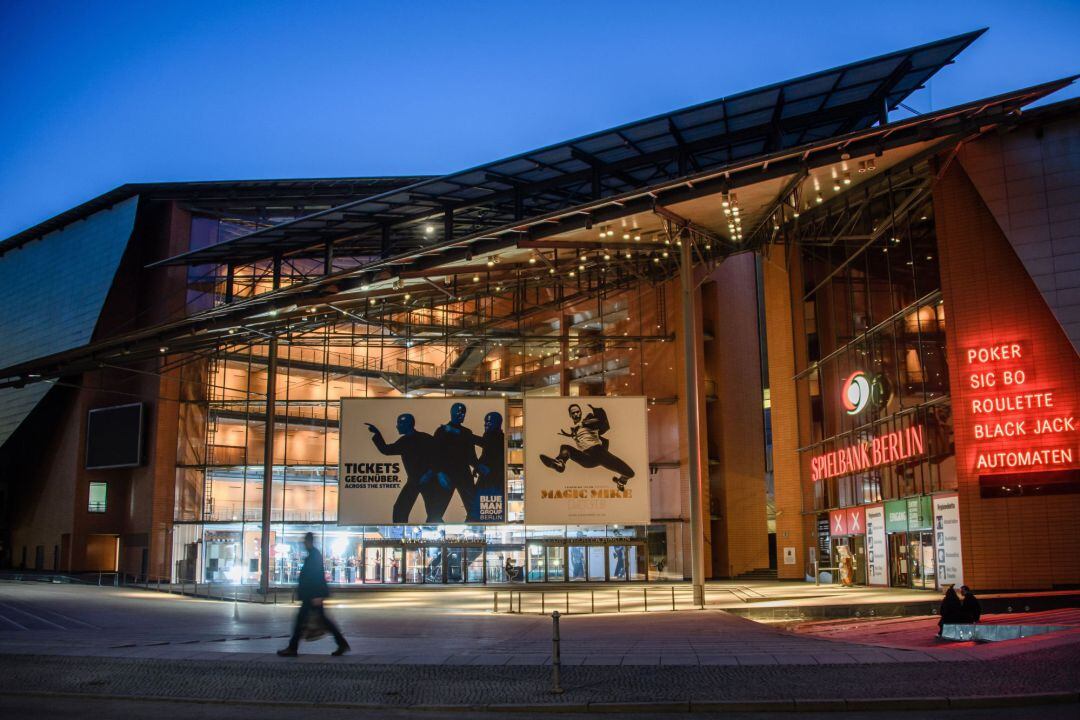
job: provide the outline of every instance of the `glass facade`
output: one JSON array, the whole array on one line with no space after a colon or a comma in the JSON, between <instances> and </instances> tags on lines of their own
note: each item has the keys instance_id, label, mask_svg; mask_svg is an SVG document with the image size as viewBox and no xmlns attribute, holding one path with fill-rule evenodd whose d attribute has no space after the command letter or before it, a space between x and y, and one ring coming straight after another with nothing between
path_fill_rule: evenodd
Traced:
<instances>
[{"instance_id":1,"label":"glass facade","mask_svg":"<svg viewBox=\"0 0 1080 720\"><path fill-rule=\"evenodd\" d=\"M836 573L838 581L854 584L869 583L865 525L855 530L829 528L836 509L895 503L928 502L930 494L957 489L950 387L945 349L945 311L941 295L932 202L919 188L922 176L913 173L903 188L879 183L880 196L842 215L837 225L847 223L848 233L824 242L808 238L799 246L804 291L793 311L803 315L806 364L795 377L800 403L808 409L800 452L804 474L813 479L811 494L804 496L804 513L816 519L820 565ZM895 586L933 588L936 581L933 540L928 526L887 527L888 582ZM840 455L853 448L866 450L868 460L814 476L813 461ZM906 452L882 453L883 463L873 457L874 442L903 444L911 436L921 439ZM910 204L898 215L896 207Z\"/></svg>"},{"instance_id":2,"label":"glass facade","mask_svg":"<svg viewBox=\"0 0 1080 720\"><path fill-rule=\"evenodd\" d=\"M528 526L524 502L522 399L528 395L644 395L650 399L650 462L668 467L678 462L675 356L666 286L612 273L612 278L579 278L575 290L536 286L502 287L475 276L473 288L450 287L441 301L390 305L388 298L358 296L358 307L312 309L311 323L299 323L277 344L270 509L272 579L276 585L296 582L304 532L313 531L323 551L332 583L566 582L584 580L637 580L682 577L680 544L667 541L683 532L679 520L648 526ZM490 396L508 398L507 524L484 526L338 526L337 511L340 398ZM270 354L268 341L223 347L205 359L183 366L173 555L175 579L248 583L259 582ZM272 267L193 269L189 284L210 305L270 291L274 285ZM315 271L312 262L283 263L277 285L284 286ZM218 221L193 220L199 243L209 244L224 231Z\"/></svg>"}]
</instances>

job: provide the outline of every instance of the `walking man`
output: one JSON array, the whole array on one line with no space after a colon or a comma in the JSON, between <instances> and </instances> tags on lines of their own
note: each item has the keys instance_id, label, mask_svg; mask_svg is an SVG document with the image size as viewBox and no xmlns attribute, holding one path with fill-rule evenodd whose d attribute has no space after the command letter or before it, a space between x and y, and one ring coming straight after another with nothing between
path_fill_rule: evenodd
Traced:
<instances>
[{"instance_id":1,"label":"walking man","mask_svg":"<svg viewBox=\"0 0 1080 720\"><path fill-rule=\"evenodd\" d=\"M338 647L330 654L336 656L342 655L350 650L350 646L338 628L325 613L324 601L329 595L329 589L326 582L322 554L314 545L314 536L312 532L306 532L303 542L308 553L300 572L297 591L301 604L295 623L293 633L287 647L276 652L281 657L297 657L299 642L313 616L332 635Z\"/></svg>"},{"instance_id":2,"label":"walking man","mask_svg":"<svg viewBox=\"0 0 1080 720\"><path fill-rule=\"evenodd\" d=\"M569 430L560 430L559 434L571 439L574 444L563 444L555 458L540 454L540 459L543 464L561 473L565 470L567 461L571 460L585 468L602 467L618 474L611 478L620 492L625 490L627 482L635 475L634 471L625 461L611 453L608 449L609 441L602 436L611 428L606 413L603 409L588 405L591 412L583 416L581 405L571 404L567 410L573 424Z\"/></svg>"}]
</instances>

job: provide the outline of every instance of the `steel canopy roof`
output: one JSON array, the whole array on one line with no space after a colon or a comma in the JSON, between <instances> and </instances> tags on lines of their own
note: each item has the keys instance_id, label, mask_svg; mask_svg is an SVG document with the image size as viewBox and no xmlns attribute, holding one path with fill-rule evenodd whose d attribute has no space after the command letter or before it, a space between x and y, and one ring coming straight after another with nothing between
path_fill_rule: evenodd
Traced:
<instances>
[{"instance_id":1,"label":"steel canopy roof","mask_svg":"<svg viewBox=\"0 0 1080 720\"><path fill-rule=\"evenodd\" d=\"M335 254L383 257L444 243L506 225L754 157L856 131L887 121L887 111L895 108L985 31L978 30L663 114L456 173L426 180L253 232L216 245L165 259L151 265L241 264L274 257L313 256L331 248Z\"/></svg>"}]
</instances>

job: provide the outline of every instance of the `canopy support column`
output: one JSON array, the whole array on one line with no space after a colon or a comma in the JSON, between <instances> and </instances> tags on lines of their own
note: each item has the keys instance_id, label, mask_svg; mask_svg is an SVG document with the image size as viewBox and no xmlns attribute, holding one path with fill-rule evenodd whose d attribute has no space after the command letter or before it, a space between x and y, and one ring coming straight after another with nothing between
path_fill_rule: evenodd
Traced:
<instances>
[{"instance_id":1,"label":"canopy support column","mask_svg":"<svg viewBox=\"0 0 1080 720\"><path fill-rule=\"evenodd\" d=\"M699 434L700 424L697 349L700 340L696 320L696 302L697 288L693 273L692 240L689 233L683 233L680 249L681 309L683 325L683 346L685 381L685 401L687 436L691 537L691 579L695 606L702 606L704 598L704 548L702 486L700 440Z\"/></svg>"}]
</instances>

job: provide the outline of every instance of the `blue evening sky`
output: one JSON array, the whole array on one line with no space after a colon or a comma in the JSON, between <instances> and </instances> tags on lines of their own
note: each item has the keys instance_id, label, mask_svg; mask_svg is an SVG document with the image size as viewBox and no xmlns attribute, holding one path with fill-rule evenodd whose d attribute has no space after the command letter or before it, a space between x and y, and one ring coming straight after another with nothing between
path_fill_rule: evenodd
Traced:
<instances>
[{"instance_id":1,"label":"blue evening sky","mask_svg":"<svg viewBox=\"0 0 1080 720\"><path fill-rule=\"evenodd\" d=\"M0 0L0 239L126 182L444 173L673 109L988 25L990 31L908 103L922 112L1080 72L1080 2L955 1L694 3L665 0L609 2L292 2L231 0L167 2ZM1054 99L1077 96L1075 86Z\"/></svg>"}]
</instances>

